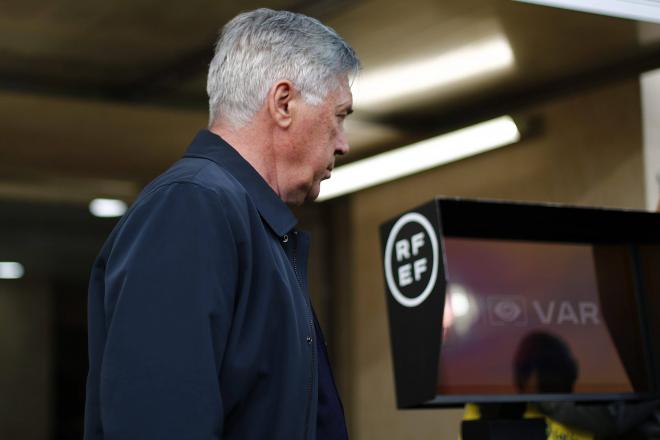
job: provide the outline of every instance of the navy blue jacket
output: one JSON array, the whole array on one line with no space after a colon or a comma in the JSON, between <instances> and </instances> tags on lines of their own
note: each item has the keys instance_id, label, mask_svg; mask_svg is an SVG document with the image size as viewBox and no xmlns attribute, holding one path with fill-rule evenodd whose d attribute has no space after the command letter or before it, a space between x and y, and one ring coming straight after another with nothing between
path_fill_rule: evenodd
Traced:
<instances>
[{"instance_id":1,"label":"navy blue jacket","mask_svg":"<svg viewBox=\"0 0 660 440\"><path fill-rule=\"evenodd\" d=\"M309 239L305 232L293 230L297 219L255 170L240 155L216 135L201 130L182 159L147 186L110 235L93 267L89 292L89 362L85 422L85 440L212 439L316 439L318 379L315 323L307 291L306 269Z\"/></svg>"}]
</instances>

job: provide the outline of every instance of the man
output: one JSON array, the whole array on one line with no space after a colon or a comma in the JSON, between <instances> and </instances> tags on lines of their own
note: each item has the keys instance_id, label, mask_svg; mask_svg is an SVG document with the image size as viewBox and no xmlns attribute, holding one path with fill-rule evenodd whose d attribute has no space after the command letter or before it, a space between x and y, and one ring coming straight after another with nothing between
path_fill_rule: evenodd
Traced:
<instances>
[{"instance_id":1,"label":"man","mask_svg":"<svg viewBox=\"0 0 660 440\"><path fill-rule=\"evenodd\" d=\"M360 66L355 53L334 31L311 18L299 14L260 9L237 16L223 28L209 69L207 90L210 98L210 126L198 134L181 160L147 186L111 234L93 267L89 295L89 367L85 422L85 439L286 439L347 438L343 412L329 368L326 350L308 297L306 275L309 236L293 228L297 221L287 206L317 198L322 180L330 177L336 155L349 152L342 124L353 104L348 81Z\"/></svg>"}]
</instances>

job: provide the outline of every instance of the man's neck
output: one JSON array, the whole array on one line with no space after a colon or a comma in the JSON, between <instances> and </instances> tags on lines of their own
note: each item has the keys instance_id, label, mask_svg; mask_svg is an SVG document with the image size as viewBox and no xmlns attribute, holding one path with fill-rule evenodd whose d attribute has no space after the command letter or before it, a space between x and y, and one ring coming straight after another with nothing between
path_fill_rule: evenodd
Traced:
<instances>
[{"instance_id":1,"label":"man's neck","mask_svg":"<svg viewBox=\"0 0 660 440\"><path fill-rule=\"evenodd\" d=\"M277 176L277 162L272 144L264 134L264 130L254 126L256 124L249 124L236 129L219 123L215 123L208 130L219 136L233 147L261 176L276 194L280 195Z\"/></svg>"}]
</instances>

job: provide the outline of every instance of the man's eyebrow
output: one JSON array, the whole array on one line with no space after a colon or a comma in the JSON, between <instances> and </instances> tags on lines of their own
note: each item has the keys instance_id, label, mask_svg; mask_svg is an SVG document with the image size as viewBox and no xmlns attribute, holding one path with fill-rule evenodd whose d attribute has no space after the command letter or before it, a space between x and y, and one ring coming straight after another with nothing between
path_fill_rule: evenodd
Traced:
<instances>
[{"instance_id":1,"label":"man's eyebrow","mask_svg":"<svg viewBox=\"0 0 660 440\"><path fill-rule=\"evenodd\" d=\"M336 107L337 112L338 111L345 111L347 116L353 113L353 109L352 105L350 105L344 109L342 107L346 104L341 104Z\"/></svg>"}]
</instances>

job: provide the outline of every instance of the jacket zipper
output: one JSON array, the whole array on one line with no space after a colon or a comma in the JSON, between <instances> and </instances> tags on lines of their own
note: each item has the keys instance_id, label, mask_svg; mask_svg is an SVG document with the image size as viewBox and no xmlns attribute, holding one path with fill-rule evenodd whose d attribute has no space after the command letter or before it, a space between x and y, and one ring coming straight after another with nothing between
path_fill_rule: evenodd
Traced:
<instances>
[{"instance_id":1,"label":"jacket zipper","mask_svg":"<svg viewBox=\"0 0 660 440\"><path fill-rule=\"evenodd\" d=\"M315 334L314 329L314 324L311 312L311 304L305 292L301 277L300 277L297 266L297 260L296 256L297 254L298 240L297 236L293 247L292 258L292 263L296 279L300 287L306 302L310 335ZM304 426L305 438L308 438L309 434L310 409L311 403L314 372L314 366L316 362L316 351L315 347L312 351L312 362L310 368L310 372L307 389L307 400L305 422Z\"/></svg>"}]
</instances>

